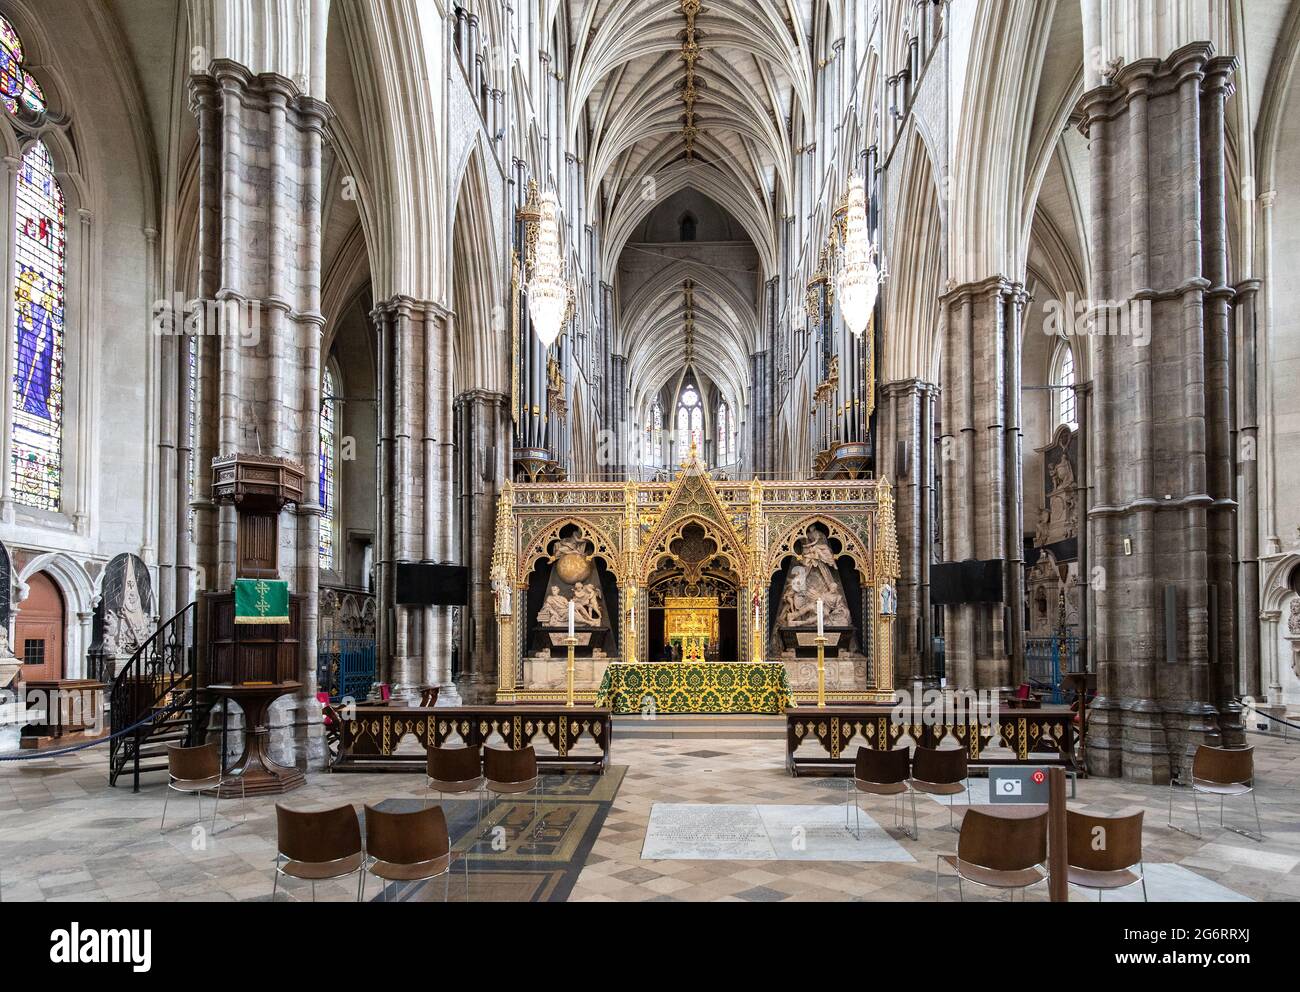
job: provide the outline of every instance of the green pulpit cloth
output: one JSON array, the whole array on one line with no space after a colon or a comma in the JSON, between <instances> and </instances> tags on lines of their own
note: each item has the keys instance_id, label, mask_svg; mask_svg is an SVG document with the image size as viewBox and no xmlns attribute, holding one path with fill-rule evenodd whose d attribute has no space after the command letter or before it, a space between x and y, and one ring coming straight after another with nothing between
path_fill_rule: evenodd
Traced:
<instances>
[{"instance_id":1,"label":"green pulpit cloth","mask_svg":"<svg viewBox=\"0 0 1300 992\"><path fill-rule=\"evenodd\" d=\"M235 579L235 624L286 624L290 623L288 581L264 579Z\"/></svg>"}]
</instances>

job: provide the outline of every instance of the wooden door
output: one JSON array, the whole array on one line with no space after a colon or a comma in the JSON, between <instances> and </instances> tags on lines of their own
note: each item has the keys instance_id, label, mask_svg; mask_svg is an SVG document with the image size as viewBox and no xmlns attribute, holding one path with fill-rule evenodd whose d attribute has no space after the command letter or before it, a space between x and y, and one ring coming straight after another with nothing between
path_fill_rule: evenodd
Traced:
<instances>
[{"instance_id":1,"label":"wooden door","mask_svg":"<svg viewBox=\"0 0 1300 992\"><path fill-rule=\"evenodd\" d=\"M14 653L23 663L21 677L23 682L63 678L63 652L65 636L65 611L62 597L54 581L42 571L28 580L29 595L19 608L15 625Z\"/></svg>"}]
</instances>

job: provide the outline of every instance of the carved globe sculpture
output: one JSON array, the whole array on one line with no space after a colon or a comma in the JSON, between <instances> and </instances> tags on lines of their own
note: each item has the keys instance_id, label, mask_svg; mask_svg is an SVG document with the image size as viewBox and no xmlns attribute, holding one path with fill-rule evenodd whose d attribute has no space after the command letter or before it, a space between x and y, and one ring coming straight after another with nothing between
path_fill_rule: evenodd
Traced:
<instances>
[{"instance_id":1,"label":"carved globe sculpture","mask_svg":"<svg viewBox=\"0 0 1300 992\"><path fill-rule=\"evenodd\" d=\"M588 577L592 568L590 561L584 555L574 552L569 552L560 556L556 564L556 571L558 575L564 582L571 584L582 581Z\"/></svg>"}]
</instances>

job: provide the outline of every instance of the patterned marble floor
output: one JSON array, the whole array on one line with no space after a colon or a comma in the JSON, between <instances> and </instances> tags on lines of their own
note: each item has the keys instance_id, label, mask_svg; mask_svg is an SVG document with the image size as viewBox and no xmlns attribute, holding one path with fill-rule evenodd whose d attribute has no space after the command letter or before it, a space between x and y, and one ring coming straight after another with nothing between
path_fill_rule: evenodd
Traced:
<instances>
[{"instance_id":1,"label":"patterned marble floor","mask_svg":"<svg viewBox=\"0 0 1300 992\"><path fill-rule=\"evenodd\" d=\"M813 805L841 803L844 793L840 780L790 777L784 769L782 740L625 740L615 742L614 762L628 770L569 897L581 901L708 900L933 900L935 854L954 851L956 836L947 830L948 811L936 803L918 803L921 839L913 841L894 829L889 800L864 800L863 808L914 858L915 862L735 861L641 860L648 822L654 803ZM137 796L126 788L108 789L104 760L91 752L34 762L0 763L0 898L7 902L31 900L265 900L269 895L276 834L272 799L249 799L246 821L233 827L223 814L238 815L238 801L225 804L216 835L192 831L193 803L186 796L171 805L168 833L157 833L163 790L159 775ZM1262 845L1217 828L1217 815L1203 810L1204 840L1187 836L1165 826L1167 789L1099 779L1080 780L1074 807L1112 813L1139 807L1147 811L1145 845L1148 862L1174 864L1253 900L1300 900L1300 743L1256 738L1261 814L1267 839ZM419 776L317 773L290 798L293 805L305 807L423 797ZM354 899L355 882L318 885L318 899ZM281 888L281 898L309 899L308 888ZM1194 826L1186 791L1178 790L1185 807L1178 822ZM955 881L943 880L941 899L957 898ZM1028 897L1045 901L1045 886ZM1239 818L1251 814L1247 804L1236 809Z\"/></svg>"}]
</instances>

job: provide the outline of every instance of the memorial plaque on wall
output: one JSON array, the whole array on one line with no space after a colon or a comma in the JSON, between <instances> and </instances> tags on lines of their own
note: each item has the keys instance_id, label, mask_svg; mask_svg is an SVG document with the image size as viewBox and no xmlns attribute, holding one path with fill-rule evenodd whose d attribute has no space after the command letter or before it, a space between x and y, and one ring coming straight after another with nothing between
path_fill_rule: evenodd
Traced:
<instances>
[{"instance_id":1,"label":"memorial plaque on wall","mask_svg":"<svg viewBox=\"0 0 1300 992\"><path fill-rule=\"evenodd\" d=\"M4 545L0 543L0 626L7 627L10 620L11 565L9 555Z\"/></svg>"}]
</instances>

